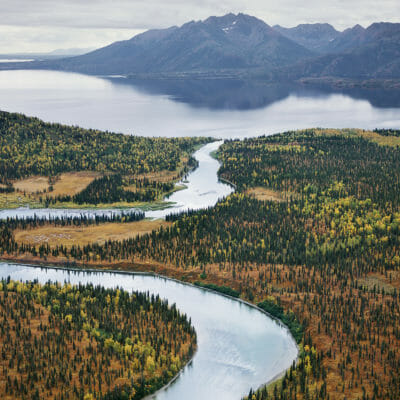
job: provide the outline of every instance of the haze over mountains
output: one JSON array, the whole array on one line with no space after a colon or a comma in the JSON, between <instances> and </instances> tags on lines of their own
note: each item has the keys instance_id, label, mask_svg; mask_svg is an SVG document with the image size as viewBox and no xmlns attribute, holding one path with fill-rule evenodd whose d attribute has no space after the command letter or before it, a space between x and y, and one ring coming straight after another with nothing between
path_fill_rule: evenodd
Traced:
<instances>
[{"instance_id":1,"label":"haze over mountains","mask_svg":"<svg viewBox=\"0 0 400 400\"><path fill-rule=\"evenodd\" d=\"M358 25L341 33L329 24L303 24L294 28L272 27L257 18L243 14L228 14L222 17L211 17L203 21L192 21L180 27L148 31L129 40L117 42L84 55L43 63L33 63L27 67L55 69L102 75L169 74L169 75L196 74L216 75L221 74L247 74L273 80L330 77L361 79L400 79L400 24L388 23L376 23L365 29Z\"/></svg>"}]
</instances>

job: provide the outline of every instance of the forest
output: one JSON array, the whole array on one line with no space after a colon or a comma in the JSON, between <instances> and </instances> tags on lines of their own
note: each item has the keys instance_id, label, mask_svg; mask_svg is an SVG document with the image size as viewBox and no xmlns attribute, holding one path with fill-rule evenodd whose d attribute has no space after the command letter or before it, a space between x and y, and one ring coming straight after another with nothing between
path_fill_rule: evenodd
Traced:
<instances>
[{"instance_id":1,"label":"forest","mask_svg":"<svg viewBox=\"0 0 400 400\"><path fill-rule=\"evenodd\" d=\"M150 202L162 198L164 194L173 191L175 185L171 182L162 182L150 181L147 179L140 180L136 179L124 179L121 174L113 174L104 176L93 180L87 187L77 194L73 196L67 195L68 196L46 197L46 204L52 204L68 202L72 202L78 204L103 204L123 202L133 203L136 202ZM129 185L133 185L135 190L128 190L124 188Z\"/></svg>"},{"instance_id":2,"label":"forest","mask_svg":"<svg viewBox=\"0 0 400 400\"><path fill-rule=\"evenodd\" d=\"M48 188L43 191L37 190L35 198L43 207L66 202L72 202L79 205L86 204L96 205L123 202L129 203L161 200L163 196L174 190L174 183L190 169L196 167L196 161L191 155L197 147L214 139L198 137L175 138L147 137L133 136L47 123L35 118L0 111L0 193L15 193L15 183L19 180L30 177L48 177L49 183ZM53 186L62 173L89 171L102 174L77 194L52 195ZM160 182L156 179L148 179L145 175L155 172L168 172L172 174L169 182ZM16 195L24 197L27 193L19 191Z\"/></svg>"},{"instance_id":3,"label":"forest","mask_svg":"<svg viewBox=\"0 0 400 400\"><path fill-rule=\"evenodd\" d=\"M49 282L44 285L33 282L22 283L7 279L0 282L0 361L2 372L0 383L0 395L2 399L22 398L39 400L44 398L92 400L97 399L140 399L158 389L171 380L193 355L196 349L196 334L188 319L166 301L156 296L138 292L131 293L118 289L106 289L100 286L86 285L56 284Z\"/></svg>"},{"instance_id":4,"label":"forest","mask_svg":"<svg viewBox=\"0 0 400 400\"><path fill-rule=\"evenodd\" d=\"M120 173L131 175L153 171L169 170L174 171L180 162L182 154L191 154L195 146L206 143L212 140L208 138L152 138L126 135L55 124L46 123L36 118L29 117L19 114L0 112L0 175L1 183L6 183L13 179L17 179L33 175L54 176L62 172L87 170L92 171Z\"/></svg>"},{"instance_id":5,"label":"forest","mask_svg":"<svg viewBox=\"0 0 400 400\"><path fill-rule=\"evenodd\" d=\"M110 240L103 244L64 246L35 245L15 242L12 225L3 224L0 246L4 258L30 257L34 260L44 259L107 267L119 263L128 269L151 269L222 292L230 290L285 322L300 346L299 359L281 380L271 386L250 392L248 398L252 400L279 399L397 399L400 392L400 300L400 140L396 132L389 131L333 130L313 129L243 140L225 141L217 154L221 163L220 176L236 185L237 192L222 200L213 208L170 216L166 219L172 223L150 233L120 241ZM249 188L265 188L280 195L280 201L260 200L249 192Z\"/></svg>"}]
</instances>

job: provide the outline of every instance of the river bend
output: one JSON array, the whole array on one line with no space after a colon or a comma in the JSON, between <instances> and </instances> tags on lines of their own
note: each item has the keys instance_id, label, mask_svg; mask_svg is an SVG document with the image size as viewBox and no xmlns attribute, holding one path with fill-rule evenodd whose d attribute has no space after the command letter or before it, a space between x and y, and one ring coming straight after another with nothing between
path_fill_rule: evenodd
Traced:
<instances>
[{"instance_id":1,"label":"river bend","mask_svg":"<svg viewBox=\"0 0 400 400\"><path fill-rule=\"evenodd\" d=\"M203 400L210 399L227 400L238 399L247 394L250 388L255 388L267 382L289 367L297 355L297 346L287 329L260 311L242 302L206 290L165 278L142 274L125 274L109 272L88 272L36 267L6 263L0 263L0 278L10 277L14 280L37 280L42 283L49 281L68 282L75 284L82 283L91 283L108 287L119 287L129 291L138 290L158 294L172 303L176 303L180 311L186 313L191 319L197 333L198 343L198 350L191 364L185 367L179 378L168 388L157 393L153 398L159 400Z\"/></svg>"}]
</instances>

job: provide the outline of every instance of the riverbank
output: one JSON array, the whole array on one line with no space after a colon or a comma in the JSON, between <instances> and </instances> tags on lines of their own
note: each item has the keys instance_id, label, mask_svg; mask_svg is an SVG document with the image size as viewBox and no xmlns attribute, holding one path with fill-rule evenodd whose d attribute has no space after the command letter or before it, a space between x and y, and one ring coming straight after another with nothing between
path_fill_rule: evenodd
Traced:
<instances>
[{"instance_id":1,"label":"riverbank","mask_svg":"<svg viewBox=\"0 0 400 400\"><path fill-rule=\"evenodd\" d=\"M215 274L204 274L204 270L200 267L187 270L181 270L176 268L176 266L159 263L154 261L118 262L75 262L70 263L67 259L63 259L54 257L49 257L45 260L39 257L6 257L2 256L0 262L11 262L17 265L22 264L26 264L34 267L39 266L45 268L65 270L69 271L98 272L106 272L126 274L145 274L173 280L174 281L213 292L231 299L239 301L256 309L278 322L290 332L290 328L281 320L273 314L267 311L258 305L259 302L253 301L243 298L242 288L237 281ZM293 336L293 340L297 343Z\"/></svg>"},{"instance_id":2,"label":"riverbank","mask_svg":"<svg viewBox=\"0 0 400 400\"><path fill-rule=\"evenodd\" d=\"M72 283L89 282L107 287L119 287L126 290L136 290L158 294L163 298L168 298L170 303L175 303L180 311L190 316L197 333L198 346L196 355L171 386L156 395L157 399L191 398L197 400L213 397L224 400L230 400L246 394L251 386L258 386L275 376L279 370L283 371L290 366L298 351L293 340L287 330L279 324L273 322L252 305L221 295L209 290L202 289L176 279L160 276L152 272L138 273L113 268L111 271L105 271L105 267L98 266L84 269L70 267L66 268L42 265L38 268L29 268L21 264L9 264L0 264L3 277L10 275L12 280L18 277L23 280L39 278L39 281L68 281ZM243 330L243 323L248 328Z\"/></svg>"}]
</instances>

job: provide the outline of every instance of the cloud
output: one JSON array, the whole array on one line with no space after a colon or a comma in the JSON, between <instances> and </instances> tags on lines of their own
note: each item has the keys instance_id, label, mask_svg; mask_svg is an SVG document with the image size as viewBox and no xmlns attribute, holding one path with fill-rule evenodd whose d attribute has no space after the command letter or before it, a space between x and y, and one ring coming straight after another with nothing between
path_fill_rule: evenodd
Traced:
<instances>
[{"instance_id":1,"label":"cloud","mask_svg":"<svg viewBox=\"0 0 400 400\"><path fill-rule=\"evenodd\" d=\"M52 51L56 49L83 48L96 48L104 46L119 40L126 40L143 31L141 30L105 28L100 29L96 28L74 28L61 26L57 27L44 27L26 26L28 27L0 25L0 35L3 39L0 43L0 54L27 53L43 53Z\"/></svg>"},{"instance_id":2,"label":"cloud","mask_svg":"<svg viewBox=\"0 0 400 400\"><path fill-rule=\"evenodd\" d=\"M386 21L397 22L400 15L400 2L396 0L302 0L218 0L158 0L152 1L132 0L3 0L0 3L0 14L7 25L0 25L0 31L2 35L1 52L35 51L49 50L62 47L98 47L115 40L127 39L137 32L153 28L163 28L173 25L180 25L191 20L204 19L211 15L222 15L228 12L243 12L259 17L271 25L278 24L285 26L294 26L300 23L327 22L341 30L359 23L366 26L375 21Z\"/></svg>"}]
</instances>

